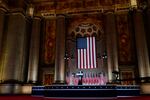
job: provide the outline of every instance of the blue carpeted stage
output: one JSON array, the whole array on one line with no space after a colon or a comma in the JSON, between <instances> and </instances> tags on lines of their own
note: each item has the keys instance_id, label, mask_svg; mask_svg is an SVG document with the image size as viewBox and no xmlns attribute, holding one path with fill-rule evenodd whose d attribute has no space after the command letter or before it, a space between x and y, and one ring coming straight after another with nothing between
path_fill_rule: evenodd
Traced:
<instances>
[{"instance_id":1,"label":"blue carpeted stage","mask_svg":"<svg viewBox=\"0 0 150 100\"><path fill-rule=\"evenodd\" d=\"M94 86L95 85L87 86L79 85L75 86L61 85L52 85L48 86L33 86L32 89L32 95L35 96L53 97L63 97L67 98L74 97L91 97L95 98L104 97L114 97L135 96L140 96L140 87L137 85L112 85L96 86L98 85Z\"/></svg>"}]
</instances>

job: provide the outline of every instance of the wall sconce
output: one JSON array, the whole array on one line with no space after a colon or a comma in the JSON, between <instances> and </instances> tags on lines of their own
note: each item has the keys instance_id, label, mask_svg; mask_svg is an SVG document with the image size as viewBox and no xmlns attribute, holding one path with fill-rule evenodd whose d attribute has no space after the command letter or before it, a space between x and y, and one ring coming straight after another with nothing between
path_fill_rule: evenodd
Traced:
<instances>
[{"instance_id":1,"label":"wall sconce","mask_svg":"<svg viewBox=\"0 0 150 100\"><path fill-rule=\"evenodd\" d=\"M102 55L99 53L97 54L97 58L103 59L107 59L107 55L105 51Z\"/></svg>"},{"instance_id":2,"label":"wall sconce","mask_svg":"<svg viewBox=\"0 0 150 100\"><path fill-rule=\"evenodd\" d=\"M130 0L131 7L133 8L137 8L137 0Z\"/></svg>"},{"instance_id":3,"label":"wall sconce","mask_svg":"<svg viewBox=\"0 0 150 100\"><path fill-rule=\"evenodd\" d=\"M28 16L33 17L34 13L34 6L31 4L29 4L27 8L26 13Z\"/></svg>"},{"instance_id":4,"label":"wall sconce","mask_svg":"<svg viewBox=\"0 0 150 100\"><path fill-rule=\"evenodd\" d=\"M68 60L69 58L67 52L64 57L65 60Z\"/></svg>"}]
</instances>

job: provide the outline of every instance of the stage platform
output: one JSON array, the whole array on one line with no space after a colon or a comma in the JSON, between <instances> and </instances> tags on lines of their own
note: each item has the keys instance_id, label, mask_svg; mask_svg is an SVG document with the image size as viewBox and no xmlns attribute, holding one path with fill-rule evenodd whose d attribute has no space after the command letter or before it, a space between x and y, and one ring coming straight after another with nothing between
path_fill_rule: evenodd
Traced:
<instances>
[{"instance_id":1,"label":"stage platform","mask_svg":"<svg viewBox=\"0 0 150 100\"><path fill-rule=\"evenodd\" d=\"M60 85L51 85L49 86L33 86L32 89L32 95L35 96L52 97L52 98L55 97L63 97L67 98L74 97L82 97L80 98L85 97L83 98L91 97L95 98L102 97L117 97L134 96L140 96L140 86L136 85L110 85L96 86L98 85L94 86L95 85L91 86L86 86L80 85L76 86Z\"/></svg>"}]
</instances>

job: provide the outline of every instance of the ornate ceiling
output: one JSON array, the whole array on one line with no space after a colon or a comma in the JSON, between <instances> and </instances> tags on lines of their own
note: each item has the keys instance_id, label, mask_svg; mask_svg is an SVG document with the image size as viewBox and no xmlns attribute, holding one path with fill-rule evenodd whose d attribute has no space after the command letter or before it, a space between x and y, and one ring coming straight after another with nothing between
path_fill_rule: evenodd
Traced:
<instances>
[{"instance_id":1,"label":"ornate ceiling","mask_svg":"<svg viewBox=\"0 0 150 100\"><path fill-rule=\"evenodd\" d=\"M36 13L40 13L44 16L48 16L52 14L72 14L92 12L101 12L109 10L113 10L117 8L116 7L120 9L125 9L130 7L130 0L114 0L116 1L112 0L32 0L33 6L34 4L35 11Z\"/></svg>"},{"instance_id":2,"label":"ornate ceiling","mask_svg":"<svg viewBox=\"0 0 150 100\"><path fill-rule=\"evenodd\" d=\"M61 13L61 14L68 13L66 14L76 13L93 12L113 11L120 10L128 9L134 6L139 6L140 8L140 5L144 6L148 4L150 1L150 0L0 0L0 5L3 2L5 2L8 6L10 9L15 8L20 8L20 7L26 10L31 7L32 8L34 9L34 13L44 15L44 16L47 15Z\"/></svg>"}]
</instances>

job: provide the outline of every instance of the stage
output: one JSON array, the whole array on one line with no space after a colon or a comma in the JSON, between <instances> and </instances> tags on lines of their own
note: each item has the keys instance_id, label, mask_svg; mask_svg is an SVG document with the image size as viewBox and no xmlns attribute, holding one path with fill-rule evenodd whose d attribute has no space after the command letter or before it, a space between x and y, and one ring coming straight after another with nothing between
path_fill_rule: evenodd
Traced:
<instances>
[{"instance_id":1,"label":"stage","mask_svg":"<svg viewBox=\"0 0 150 100\"><path fill-rule=\"evenodd\" d=\"M91 99L90 98L86 99L88 98L84 99L72 98L67 99L69 98L49 98L45 97L47 98L43 97L38 97L27 95L6 95L4 96L0 96L0 100L99 100L104 100L104 98L94 98L96 99L91 98ZM109 98L107 99L106 97L105 100L149 100L150 96L137 96L139 97L135 96L137 97L123 97L111 98L113 99Z\"/></svg>"},{"instance_id":2,"label":"stage","mask_svg":"<svg viewBox=\"0 0 150 100\"><path fill-rule=\"evenodd\" d=\"M137 85L104 85L100 86L94 85L85 86L81 85L74 86L62 85L52 85L48 86L33 86L32 89L32 96L39 96L53 98L57 97L58 99L58 97L63 98L61 97L66 98L104 98L109 97L113 98L120 97L127 97L136 96L140 96L140 87Z\"/></svg>"}]
</instances>

